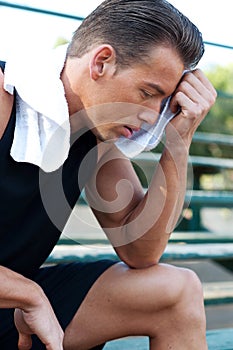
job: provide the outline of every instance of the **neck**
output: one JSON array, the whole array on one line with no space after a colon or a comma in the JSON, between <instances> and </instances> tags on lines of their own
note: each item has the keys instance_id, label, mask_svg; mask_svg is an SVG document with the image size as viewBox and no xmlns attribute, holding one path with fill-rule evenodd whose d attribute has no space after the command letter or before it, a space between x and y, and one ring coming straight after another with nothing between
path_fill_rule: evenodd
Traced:
<instances>
[{"instance_id":1,"label":"neck","mask_svg":"<svg viewBox=\"0 0 233 350\"><path fill-rule=\"evenodd\" d=\"M65 66L61 74L61 79L64 87L65 93L65 95L67 102L69 110L69 115L71 116L81 110L82 110L83 106L79 97L77 93L76 94L72 88L70 80L68 77L66 66Z\"/></svg>"},{"instance_id":2,"label":"neck","mask_svg":"<svg viewBox=\"0 0 233 350\"><path fill-rule=\"evenodd\" d=\"M76 93L72 87L72 84L69 78L68 69L66 64L61 74L61 80L63 84L65 92L65 96L67 101L69 111L71 130L71 132L75 132L85 126L85 114L83 105L80 98L79 97L77 91Z\"/></svg>"}]
</instances>

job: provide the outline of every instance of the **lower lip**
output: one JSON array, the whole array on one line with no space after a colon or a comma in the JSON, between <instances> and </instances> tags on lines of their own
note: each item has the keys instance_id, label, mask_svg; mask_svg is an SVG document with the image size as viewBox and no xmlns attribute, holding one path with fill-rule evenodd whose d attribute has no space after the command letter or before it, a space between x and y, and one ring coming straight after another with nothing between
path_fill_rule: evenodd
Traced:
<instances>
[{"instance_id":1,"label":"lower lip","mask_svg":"<svg viewBox=\"0 0 233 350\"><path fill-rule=\"evenodd\" d=\"M127 138L131 138L133 134L133 132L131 132L128 128L124 127L123 130L123 134L122 132L123 136L125 136Z\"/></svg>"}]
</instances>

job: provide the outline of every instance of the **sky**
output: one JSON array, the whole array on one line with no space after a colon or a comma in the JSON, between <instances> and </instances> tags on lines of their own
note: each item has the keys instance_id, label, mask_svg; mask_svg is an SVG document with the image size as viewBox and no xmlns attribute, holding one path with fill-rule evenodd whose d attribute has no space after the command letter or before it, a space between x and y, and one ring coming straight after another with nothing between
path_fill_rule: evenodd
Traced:
<instances>
[{"instance_id":1,"label":"sky","mask_svg":"<svg viewBox=\"0 0 233 350\"><path fill-rule=\"evenodd\" d=\"M7 59L8 55L15 53L19 54L25 46L33 50L34 46L51 49L54 45L58 37L63 37L70 41L72 34L79 24L77 20L64 19L60 17L39 14L0 6L0 59ZM201 32L205 41L217 43L225 45L233 46L232 9L232 0L223 0L219 1L207 0L170 0L170 2L186 15L197 25ZM83 17L87 16L102 0L68 0L64 1L60 0L14 0L5 2L41 8L58 12L62 12L72 14ZM224 65L233 62L233 50L206 45L206 52L199 66L201 68L208 69L213 65Z\"/></svg>"}]
</instances>

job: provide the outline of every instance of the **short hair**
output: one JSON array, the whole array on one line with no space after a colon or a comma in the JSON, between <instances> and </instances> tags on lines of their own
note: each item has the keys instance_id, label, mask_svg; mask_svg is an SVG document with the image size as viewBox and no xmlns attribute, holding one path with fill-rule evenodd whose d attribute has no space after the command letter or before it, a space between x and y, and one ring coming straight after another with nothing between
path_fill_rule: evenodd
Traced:
<instances>
[{"instance_id":1,"label":"short hair","mask_svg":"<svg viewBox=\"0 0 233 350\"><path fill-rule=\"evenodd\" d=\"M83 21L75 32L68 48L67 55L71 56L81 57L96 45L104 44L108 44L112 46L116 53L116 57L118 65L127 66L137 62L144 61L153 47L160 45L171 47L175 49L184 64L185 69L191 69L195 67L201 58L204 52L204 46L201 33L198 29L190 20L171 4L165 0L105 0L88 16Z\"/></svg>"}]
</instances>

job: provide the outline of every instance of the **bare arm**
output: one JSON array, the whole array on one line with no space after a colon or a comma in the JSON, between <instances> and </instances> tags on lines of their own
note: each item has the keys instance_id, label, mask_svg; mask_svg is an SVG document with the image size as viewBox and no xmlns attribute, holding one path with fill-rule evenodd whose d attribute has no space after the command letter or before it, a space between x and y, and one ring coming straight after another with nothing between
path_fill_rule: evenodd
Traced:
<instances>
[{"instance_id":1,"label":"bare arm","mask_svg":"<svg viewBox=\"0 0 233 350\"><path fill-rule=\"evenodd\" d=\"M0 308L16 308L15 317L15 323L19 333L19 349L31 348L31 334L37 334L37 335L45 345L47 350L62 350L63 332L58 322L50 304L42 289L34 282L13 271L2 266L0 266Z\"/></svg>"},{"instance_id":2,"label":"bare arm","mask_svg":"<svg viewBox=\"0 0 233 350\"><path fill-rule=\"evenodd\" d=\"M90 184L87 191L94 213L116 250L121 259L131 266L137 268L148 266L158 262L165 248L171 233L178 219L182 209L186 187L187 166L188 154L193 134L215 101L216 93L211 84L199 69L186 75L177 89L171 102L171 108L175 111L180 105L181 111L166 128L166 144L160 161L156 169L148 190L145 196L129 161L123 158L113 146L111 150L106 151L107 145L101 145L103 154L96 177ZM95 186L99 195L95 196Z\"/></svg>"}]
</instances>

